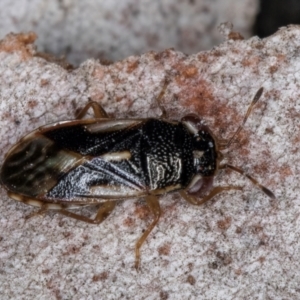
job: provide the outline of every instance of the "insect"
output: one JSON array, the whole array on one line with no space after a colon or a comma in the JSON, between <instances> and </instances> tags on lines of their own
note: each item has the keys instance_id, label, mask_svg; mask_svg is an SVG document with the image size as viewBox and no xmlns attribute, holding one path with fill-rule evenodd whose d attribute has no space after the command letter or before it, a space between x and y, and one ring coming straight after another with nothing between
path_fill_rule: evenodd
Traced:
<instances>
[{"instance_id":1,"label":"insect","mask_svg":"<svg viewBox=\"0 0 300 300\"><path fill-rule=\"evenodd\" d=\"M165 110L162 118L128 119L117 119L109 118L104 109L95 102L89 102L77 116L76 120L63 121L40 127L22 138L7 152L1 171L0 178L10 197L16 200L39 208L39 213L51 210L72 218L94 224L99 224L111 214L117 201L133 198L144 198L154 216L153 221L138 240L135 247L135 267L138 268L140 263L140 248L159 220L161 213L158 197L170 192L178 192L185 200L194 205L200 205L223 191L243 189L238 186L221 186L213 187L214 178L220 170L228 168L245 176L268 196L275 199L274 194L241 169L226 163L222 164L223 156L221 151L227 149L242 129L254 106L264 92L261 87L254 97L247 111L242 123L229 141L218 140L196 114L188 114L179 121L165 119ZM70 211L71 209L101 204L94 219ZM83 119L91 107L96 118ZM158 97L158 102L163 96L165 87Z\"/></svg>"}]
</instances>

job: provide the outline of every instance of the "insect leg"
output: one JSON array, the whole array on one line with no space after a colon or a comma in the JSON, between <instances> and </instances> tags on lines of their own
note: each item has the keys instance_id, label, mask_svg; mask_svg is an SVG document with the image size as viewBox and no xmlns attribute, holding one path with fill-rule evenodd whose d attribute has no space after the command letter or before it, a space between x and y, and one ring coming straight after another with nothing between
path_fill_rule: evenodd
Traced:
<instances>
[{"instance_id":1,"label":"insect leg","mask_svg":"<svg viewBox=\"0 0 300 300\"><path fill-rule=\"evenodd\" d=\"M245 176L247 178L255 185L263 191L261 192L263 192L272 199L276 199L275 195L267 188L259 183L257 180L245 172L241 169L236 167L229 164L224 164L219 167L219 169L223 169L227 168L232 170L240 174Z\"/></svg>"},{"instance_id":2,"label":"insect leg","mask_svg":"<svg viewBox=\"0 0 300 300\"><path fill-rule=\"evenodd\" d=\"M99 209L94 219L77 214L64 209L55 211L68 217L69 217L89 223L94 224L99 224L102 222L110 215L114 208L116 204L116 201L106 201L108 202L104 202Z\"/></svg>"},{"instance_id":3,"label":"insect leg","mask_svg":"<svg viewBox=\"0 0 300 300\"><path fill-rule=\"evenodd\" d=\"M224 187L215 187L212 189L208 195L204 196L201 200L196 200L198 199L191 195L190 195L185 191L184 190L180 191L179 192L182 197L188 202L191 204L196 205L200 205L206 202L211 199L218 194L224 191L233 190L242 190L242 187L236 186L226 186Z\"/></svg>"},{"instance_id":4,"label":"insect leg","mask_svg":"<svg viewBox=\"0 0 300 300\"><path fill-rule=\"evenodd\" d=\"M151 224L150 225L139 239L136 244L135 251L135 257L136 255L135 262L135 268L138 269L140 264L140 249L142 245L159 220L159 219L161 215L161 211L158 199L156 196L150 195L146 197L146 201L151 211L154 215L155 217Z\"/></svg>"},{"instance_id":5,"label":"insect leg","mask_svg":"<svg viewBox=\"0 0 300 300\"><path fill-rule=\"evenodd\" d=\"M90 101L92 102L88 102L84 108L76 115L76 119L82 119L86 114L90 107L91 108L92 108L94 112L95 117L98 118L108 118L108 116L107 114L100 104L94 101Z\"/></svg>"}]
</instances>

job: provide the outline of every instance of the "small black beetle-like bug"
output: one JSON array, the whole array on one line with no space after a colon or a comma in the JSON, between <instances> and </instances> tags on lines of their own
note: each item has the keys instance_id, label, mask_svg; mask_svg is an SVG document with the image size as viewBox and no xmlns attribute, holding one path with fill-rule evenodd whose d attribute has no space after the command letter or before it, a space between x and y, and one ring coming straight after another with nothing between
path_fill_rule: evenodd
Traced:
<instances>
[{"instance_id":1,"label":"small black beetle-like bug","mask_svg":"<svg viewBox=\"0 0 300 300\"><path fill-rule=\"evenodd\" d=\"M102 107L94 102L90 102L77 116L78 120L64 121L41 127L21 139L6 155L0 174L1 181L11 198L40 208L39 212L54 210L69 217L98 225L114 210L116 200L144 197L155 219L137 242L135 250L136 258L135 265L137 269L140 261L140 247L159 220L161 213L158 197L166 193L179 191L180 195L191 204L200 205L223 191L234 189L239 190L243 188L234 186L213 187L213 180L220 169L228 168L245 176L271 198L275 198L273 193L239 168L226 164L220 164L223 157L220 151L228 148L235 136L239 133L263 91L262 87L256 94L245 115L243 123L228 142L218 141L197 115L190 114L182 118L180 122L154 118L142 119L110 119ZM94 219L73 213L68 210L88 205L97 205L101 205ZM82 119L90 107L94 109L95 119ZM158 102L164 94L165 86L158 99Z\"/></svg>"}]
</instances>

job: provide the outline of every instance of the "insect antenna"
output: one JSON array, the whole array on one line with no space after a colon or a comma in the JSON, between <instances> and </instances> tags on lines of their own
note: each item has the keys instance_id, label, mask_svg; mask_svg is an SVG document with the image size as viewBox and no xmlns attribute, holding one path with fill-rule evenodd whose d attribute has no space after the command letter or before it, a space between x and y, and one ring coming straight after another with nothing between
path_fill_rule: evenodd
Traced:
<instances>
[{"instance_id":1,"label":"insect antenna","mask_svg":"<svg viewBox=\"0 0 300 300\"><path fill-rule=\"evenodd\" d=\"M249 106L247 111L241 124L233 135L229 140L230 141L221 141L219 148L222 150L229 148L229 147L235 139L235 138L240 132L245 124L255 105L258 101L262 95L263 91L263 90L262 86L256 93L252 101ZM276 199L275 195L269 189L262 185L254 178L245 172L241 169L237 167L233 166L229 164L224 164L219 166L219 169L225 169L227 168L232 170L246 177L247 178L255 185L260 189L269 197L272 199Z\"/></svg>"},{"instance_id":2,"label":"insect antenna","mask_svg":"<svg viewBox=\"0 0 300 300\"><path fill-rule=\"evenodd\" d=\"M237 167L233 166L229 164L225 164L219 167L222 169L226 169L227 168L232 170L244 176L249 179L252 183L262 190L266 195L272 199L276 199L275 195L267 188L259 183L257 180L245 172L241 169Z\"/></svg>"},{"instance_id":3,"label":"insect antenna","mask_svg":"<svg viewBox=\"0 0 300 300\"><path fill-rule=\"evenodd\" d=\"M249 106L247 111L244 117L242 124L241 124L233 135L226 144L221 145L221 149L227 149L232 143L237 135L239 134L246 122L253 109L253 108L260 98L263 92L263 87L261 87L257 92L254 97L250 105Z\"/></svg>"}]
</instances>

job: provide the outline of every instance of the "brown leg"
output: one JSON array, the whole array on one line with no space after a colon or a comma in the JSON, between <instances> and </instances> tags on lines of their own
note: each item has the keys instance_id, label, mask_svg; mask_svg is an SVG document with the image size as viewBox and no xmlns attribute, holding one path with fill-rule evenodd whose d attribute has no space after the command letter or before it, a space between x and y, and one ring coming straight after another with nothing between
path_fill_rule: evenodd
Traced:
<instances>
[{"instance_id":1,"label":"brown leg","mask_svg":"<svg viewBox=\"0 0 300 300\"><path fill-rule=\"evenodd\" d=\"M116 201L108 201L104 203L103 203L99 209L94 219L77 214L64 209L60 210L56 210L55 212L59 213L71 218L93 224L99 224L102 222L110 215L114 208L116 204Z\"/></svg>"},{"instance_id":2,"label":"brown leg","mask_svg":"<svg viewBox=\"0 0 300 300\"><path fill-rule=\"evenodd\" d=\"M266 195L272 199L276 199L275 195L269 189L262 185L254 178L245 172L241 169L237 167L228 164L224 164L219 167L219 169L230 169L244 176L249 179L252 183L262 190Z\"/></svg>"},{"instance_id":3,"label":"brown leg","mask_svg":"<svg viewBox=\"0 0 300 300\"><path fill-rule=\"evenodd\" d=\"M108 116L104 109L103 109L101 105L94 101L90 101L92 102L88 102L84 108L76 115L76 119L82 119L86 114L90 107L91 108L92 108L94 112L95 117L98 118L108 118Z\"/></svg>"},{"instance_id":4,"label":"brown leg","mask_svg":"<svg viewBox=\"0 0 300 300\"><path fill-rule=\"evenodd\" d=\"M156 196L151 195L146 197L146 200L149 207L155 218L147 229L139 239L136 244L135 251L135 257L136 255L135 262L135 268L138 270L140 263L140 249L142 245L159 220L159 219L161 215L161 211L158 199Z\"/></svg>"},{"instance_id":5,"label":"brown leg","mask_svg":"<svg viewBox=\"0 0 300 300\"><path fill-rule=\"evenodd\" d=\"M191 204L196 205L200 205L206 202L211 199L218 194L224 191L233 190L242 190L242 187L234 186L226 186L224 187L215 187L211 190L209 194L205 196L200 200L198 202L197 198L193 197L183 190L184 191L179 191L180 195L188 202Z\"/></svg>"}]
</instances>

